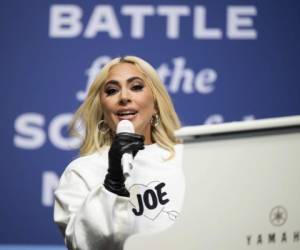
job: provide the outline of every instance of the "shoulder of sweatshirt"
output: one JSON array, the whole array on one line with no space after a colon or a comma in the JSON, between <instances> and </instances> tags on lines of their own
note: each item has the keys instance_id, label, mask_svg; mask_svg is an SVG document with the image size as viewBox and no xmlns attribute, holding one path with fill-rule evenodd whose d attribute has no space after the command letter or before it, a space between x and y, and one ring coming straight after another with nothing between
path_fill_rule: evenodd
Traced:
<instances>
[{"instance_id":1,"label":"shoulder of sweatshirt","mask_svg":"<svg viewBox=\"0 0 300 250\"><path fill-rule=\"evenodd\" d=\"M162 147L156 143L148 145L146 145L144 150L139 151L139 153L143 154L143 153L151 155L161 156L163 158L168 158L168 157L170 154L170 152ZM182 154L183 148L183 144L176 144L174 147L175 153L175 157L179 156Z\"/></svg>"},{"instance_id":2,"label":"shoulder of sweatshirt","mask_svg":"<svg viewBox=\"0 0 300 250\"><path fill-rule=\"evenodd\" d=\"M99 152L98 151L88 155L79 157L78 158L71 161L65 169L63 175L65 175L73 172L74 173L83 177L88 177L97 176L98 180L100 176L104 176L106 174L108 163L107 165L108 159L108 150L105 148Z\"/></svg>"},{"instance_id":3,"label":"shoulder of sweatshirt","mask_svg":"<svg viewBox=\"0 0 300 250\"><path fill-rule=\"evenodd\" d=\"M159 171L170 171L170 169L177 170L175 169L180 169L182 166L182 160L183 146L182 144L178 144L174 146L175 154L172 158L168 158L170 157L170 152L167 150L161 147L157 144L152 144L150 145L146 145L144 150L139 151L135 158L134 159L134 163L138 166L141 171L154 171L152 170Z\"/></svg>"}]
</instances>

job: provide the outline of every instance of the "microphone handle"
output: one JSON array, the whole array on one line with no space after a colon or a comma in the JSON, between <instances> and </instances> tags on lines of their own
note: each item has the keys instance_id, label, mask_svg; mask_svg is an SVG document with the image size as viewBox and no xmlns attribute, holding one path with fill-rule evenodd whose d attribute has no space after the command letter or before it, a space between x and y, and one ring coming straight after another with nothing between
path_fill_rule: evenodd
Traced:
<instances>
[{"instance_id":1,"label":"microphone handle","mask_svg":"<svg viewBox=\"0 0 300 250\"><path fill-rule=\"evenodd\" d=\"M130 173L133 168L133 158L132 154L128 153L124 153L122 157L121 162L123 169L123 174L125 178L126 179L129 175L130 177Z\"/></svg>"}]
</instances>

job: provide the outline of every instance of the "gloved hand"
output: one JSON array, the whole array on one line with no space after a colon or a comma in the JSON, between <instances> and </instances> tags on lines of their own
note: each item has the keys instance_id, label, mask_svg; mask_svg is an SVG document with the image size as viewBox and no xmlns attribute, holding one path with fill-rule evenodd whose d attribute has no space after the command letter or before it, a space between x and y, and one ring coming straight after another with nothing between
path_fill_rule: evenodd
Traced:
<instances>
[{"instance_id":1,"label":"gloved hand","mask_svg":"<svg viewBox=\"0 0 300 250\"><path fill-rule=\"evenodd\" d=\"M132 133L120 133L115 136L109 151L108 156L109 160L108 172L105 178L104 183L104 187L111 192L121 196L129 197L129 193L124 184L125 180L121 163L122 155L125 153L132 153L134 158L138 151L144 149L144 136Z\"/></svg>"}]
</instances>

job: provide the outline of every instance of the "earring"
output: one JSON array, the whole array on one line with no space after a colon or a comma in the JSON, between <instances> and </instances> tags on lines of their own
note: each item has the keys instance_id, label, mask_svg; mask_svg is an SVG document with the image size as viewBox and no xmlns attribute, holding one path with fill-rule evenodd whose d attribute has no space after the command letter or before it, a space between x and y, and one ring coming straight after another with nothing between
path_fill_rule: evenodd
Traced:
<instances>
[{"instance_id":1,"label":"earring","mask_svg":"<svg viewBox=\"0 0 300 250\"><path fill-rule=\"evenodd\" d=\"M110 129L107 124L106 124L104 120L100 120L97 124L98 132L99 132L103 135L109 132Z\"/></svg>"},{"instance_id":2,"label":"earring","mask_svg":"<svg viewBox=\"0 0 300 250\"><path fill-rule=\"evenodd\" d=\"M160 118L158 114L157 113L153 116L152 117L150 122L153 127L158 127L160 123Z\"/></svg>"}]
</instances>

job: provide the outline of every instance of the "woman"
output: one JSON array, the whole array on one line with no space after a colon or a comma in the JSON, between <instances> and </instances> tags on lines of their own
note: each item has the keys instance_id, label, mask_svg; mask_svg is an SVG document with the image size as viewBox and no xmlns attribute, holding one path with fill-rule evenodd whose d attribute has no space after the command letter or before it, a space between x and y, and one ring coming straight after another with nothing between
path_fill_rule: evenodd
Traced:
<instances>
[{"instance_id":1,"label":"woman","mask_svg":"<svg viewBox=\"0 0 300 250\"><path fill-rule=\"evenodd\" d=\"M77 123L84 123L85 133L80 151L81 157L71 162L63 173L58 187L55 193L54 219L62 231L68 249L80 249L84 250L97 249L122 249L126 238L135 233L159 231L171 225L179 214L183 202L184 186L184 180L181 167L182 147L174 136L174 130L178 129L180 125L169 96L153 67L142 59L132 56L128 56L121 58L116 58L109 62L99 73L90 88L86 99L75 114L71 128L74 132ZM132 169L128 178L124 177L121 160L124 153L132 153L134 157ZM123 120L129 120L134 126L135 133L116 133L117 124Z\"/></svg>"}]
</instances>

